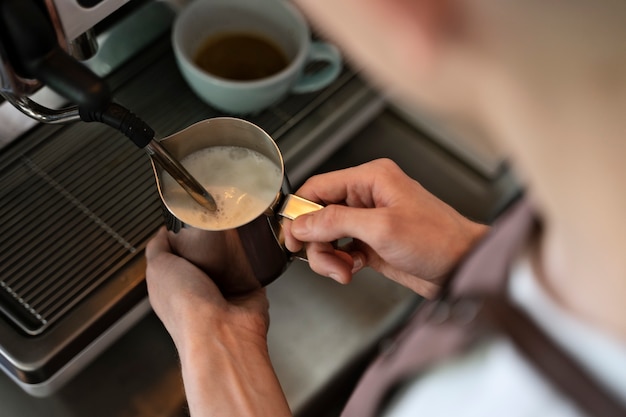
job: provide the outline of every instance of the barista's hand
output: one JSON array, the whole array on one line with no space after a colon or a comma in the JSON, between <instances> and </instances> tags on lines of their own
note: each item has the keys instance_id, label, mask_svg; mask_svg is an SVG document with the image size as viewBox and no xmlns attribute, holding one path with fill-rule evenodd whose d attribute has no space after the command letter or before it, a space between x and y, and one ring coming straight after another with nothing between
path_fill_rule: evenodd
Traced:
<instances>
[{"instance_id":1,"label":"barista's hand","mask_svg":"<svg viewBox=\"0 0 626 417\"><path fill-rule=\"evenodd\" d=\"M200 325L204 327L221 322L228 323L229 327L242 333L248 333L250 338L256 338L264 342L268 327L268 303L263 290L255 291L242 297L226 300L212 280L200 269L188 260L175 254L172 248L176 245L176 235L162 228L149 243L146 249L147 267L147 281L151 304L154 310L177 343L184 343L188 338L184 332L190 330L190 326ZM195 320L200 316L202 320Z\"/></svg>"},{"instance_id":2,"label":"barista's hand","mask_svg":"<svg viewBox=\"0 0 626 417\"><path fill-rule=\"evenodd\" d=\"M289 250L296 252L306 243L306 249L311 268L318 273L332 278L342 283L348 283L354 273L365 266L369 266L395 281L426 297L432 297L437 293L450 270L468 250L486 231L488 227L470 221L427 191L418 183L409 177L391 160L381 159L360 166L312 177L297 191L298 195L316 202L327 204L324 209L299 217L291 223L285 223L286 244ZM329 242L348 237L353 238L353 242L340 250L334 248Z\"/></svg>"},{"instance_id":3,"label":"barista's hand","mask_svg":"<svg viewBox=\"0 0 626 417\"><path fill-rule=\"evenodd\" d=\"M268 302L263 289L256 290L244 296L226 300L217 287L203 271L187 260L173 253L171 244L177 237L163 228L149 243L146 250L147 266L146 276L150 301L154 310L172 337L180 356L187 397L192 416L229 415L288 416L290 412L283 394L275 375L268 355L266 338L269 323Z\"/></svg>"}]
</instances>

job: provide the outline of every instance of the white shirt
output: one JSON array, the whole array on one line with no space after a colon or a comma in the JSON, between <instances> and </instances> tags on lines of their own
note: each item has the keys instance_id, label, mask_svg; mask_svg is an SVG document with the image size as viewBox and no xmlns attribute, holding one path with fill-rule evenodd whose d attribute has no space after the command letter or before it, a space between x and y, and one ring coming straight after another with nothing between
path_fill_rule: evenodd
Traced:
<instances>
[{"instance_id":1,"label":"white shirt","mask_svg":"<svg viewBox=\"0 0 626 417\"><path fill-rule=\"evenodd\" d=\"M432 417L470 416L483 417L528 417L533 416L570 417L586 415L553 388L533 366L517 352L515 346L506 338L498 337L475 347L465 354L423 373L403 388L384 413L385 417L427 416ZM573 317L561 308L548 296L535 279L528 257L524 256L514 266L508 288L511 299L527 312L539 326L557 343L566 350L599 381L611 388L626 406L626 346L615 338Z\"/></svg>"}]
</instances>

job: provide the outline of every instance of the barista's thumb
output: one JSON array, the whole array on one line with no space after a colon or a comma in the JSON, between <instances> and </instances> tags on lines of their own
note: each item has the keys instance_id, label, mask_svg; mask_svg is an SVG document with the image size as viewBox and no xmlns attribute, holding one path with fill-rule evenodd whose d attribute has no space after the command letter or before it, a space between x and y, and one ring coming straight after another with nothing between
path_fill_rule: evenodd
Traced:
<instances>
[{"instance_id":1,"label":"barista's thumb","mask_svg":"<svg viewBox=\"0 0 626 417\"><path fill-rule=\"evenodd\" d=\"M296 218L291 225L291 232L294 237L302 242L332 242L342 238L357 238L361 239L365 233L367 222L371 222L371 210L359 208L354 208L338 205L329 205L317 211L302 215Z\"/></svg>"}]
</instances>

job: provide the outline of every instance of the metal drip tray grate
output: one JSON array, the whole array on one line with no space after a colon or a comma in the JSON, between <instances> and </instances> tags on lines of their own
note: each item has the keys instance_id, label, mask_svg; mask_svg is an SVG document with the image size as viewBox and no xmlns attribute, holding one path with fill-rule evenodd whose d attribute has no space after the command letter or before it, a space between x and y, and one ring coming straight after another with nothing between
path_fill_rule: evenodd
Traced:
<instances>
[{"instance_id":1,"label":"metal drip tray grate","mask_svg":"<svg viewBox=\"0 0 626 417\"><path fill-rule=\"evenodd\" d=\"M138 252L160 223L158 197L153 188L154 181L147 156L130 143L104 131L100 134L93 134L100 126L78 124L69 127L61 134L51 137L33 149L13 153L14 157L1 162L0 219L0 297L2 310L16 325L29 334L38 334L45 330Z\"/></svg>"}]
</instances>

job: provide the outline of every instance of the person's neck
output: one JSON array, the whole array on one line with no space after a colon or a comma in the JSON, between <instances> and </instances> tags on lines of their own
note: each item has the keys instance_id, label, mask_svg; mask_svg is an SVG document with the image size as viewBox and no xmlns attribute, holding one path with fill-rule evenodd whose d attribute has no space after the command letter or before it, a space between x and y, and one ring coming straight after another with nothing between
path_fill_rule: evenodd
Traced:
<instances>
[{"instance_id":1,"label":"person's neck","mask_svg":"<svg viewBox=\"0 0 626 417\"><path fill-rule=\"evenodd\" d=\"M581 319L598 326L613 334L626 343L626 315L624 309L626 301L626 259L623 250L626 245L626 235L623 242L610 241L597 243L599 236L589 235L584 238L577 238L571 233L562 233L556 228L545 228L539 240L539 247L533 254L540 282L551 296L563 307Z\"/></svg>"}]
</instances>

